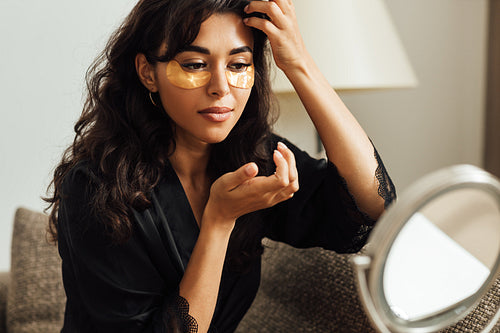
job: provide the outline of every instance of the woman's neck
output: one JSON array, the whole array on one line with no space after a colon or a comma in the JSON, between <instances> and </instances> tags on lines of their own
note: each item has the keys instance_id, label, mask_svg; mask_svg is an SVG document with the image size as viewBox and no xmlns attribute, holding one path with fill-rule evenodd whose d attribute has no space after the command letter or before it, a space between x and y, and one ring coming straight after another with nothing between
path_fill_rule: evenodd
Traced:
<instances>
[{"instance_id":1,"label":"woman's neck","mask_svg":"<svg viewBox=\"0 0 500 333\"><path fill-rule=\"evenodd\" d=\"M172 166L179 177L185 181L196 184L205 183L208 178L207 171L207 167L210 156L211 146L208 144L199 142L197 143L190 143L179 140L176 144L175 150L169 159Z\"/></svg>"},{"instance_id":2,"label":"woman's neck","mask_svg":"<svg viewBox=\"0 0 500 333\"><path fill-rule=\"evenodd\" d=\"M176 147L174 153L170 156L169 160L181 183L192 210L194 216L197 222L198 226L201 226L202 217L209 195L211 183L207 173L207 166L210 155L211 145L202 143L194 145L187 145L177 141Z\"/></svg>"}]
</instances>

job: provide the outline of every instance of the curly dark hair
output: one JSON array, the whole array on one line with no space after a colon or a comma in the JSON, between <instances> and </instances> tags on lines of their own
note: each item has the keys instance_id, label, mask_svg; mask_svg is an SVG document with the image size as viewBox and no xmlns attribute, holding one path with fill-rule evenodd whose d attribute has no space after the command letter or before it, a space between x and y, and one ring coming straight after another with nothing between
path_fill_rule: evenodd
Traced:
<instances>
[{"instance_id":1,"label":"curly dark hair","mask_svg":"<svg viewBox=\"0 0 500 333\"><path fill-rule=\"evenodd\" d=\"M87 161L98 169L99 183L92 202L93 209L108 231L113 242L122 243L130 238L133 228L132 208L141 211L151 206L149 194L158 183L170 155L175 149L173 124L166 112L161 112L149 101L149 92L140 81L136 72L134 60L137 54L144 53L149 62L169 61L181 50L192 43L198 34L202 22L215 13L235 13L244 17L243 9L249 2L244 0L141 0L111 37L102 53L93 63L86 74L87 96L82 113L74 128L76 134L72 145L67 148L54 172L54 177L48 189L50 195L43 199L49 203L45 211L50 212L48 232L53 242L57 242L58 209L60 204L62 183L67 173L79 162ZM271 132L271 125L275 118L272 114L274 102L269 79L269 49L266 36L260 31L253 28L254 48L255 82L247 104L240 119L224 141L214 145L211 153L208 174L214 180L224 173L235 170L245 163L252 161L256 162L262 174L268 173L271 167L265 155L265 143ZM248 231L242 231L245 220L243 216L237 224L240 231L233 236L245 233L248 240ZM167 45L165 53L158 56L163 42Z\"/></svg>"}]
</instances>

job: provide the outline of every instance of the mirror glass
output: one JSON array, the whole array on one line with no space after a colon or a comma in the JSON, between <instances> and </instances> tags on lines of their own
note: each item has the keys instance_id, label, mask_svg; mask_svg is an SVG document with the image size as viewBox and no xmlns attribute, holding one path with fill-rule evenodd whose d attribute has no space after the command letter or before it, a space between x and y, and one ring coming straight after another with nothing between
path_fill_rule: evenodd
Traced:
<instances>
[{"instance_id":1,"label":"mirror glass","mask_svg":"<svg viewBox=\"0 0 500 333\"><path fill-rule=\"evenodd\" d=\"M412 321L430 317L440 313L477 292L488 277L496 262L500 246L500 213L499 204L493 195L484 190L469 187L452 189L434 198L412 215L400 232L390 249L383 270L383 293L388 305L396 316L402 319Z\"/></svg>"}]
</instances>

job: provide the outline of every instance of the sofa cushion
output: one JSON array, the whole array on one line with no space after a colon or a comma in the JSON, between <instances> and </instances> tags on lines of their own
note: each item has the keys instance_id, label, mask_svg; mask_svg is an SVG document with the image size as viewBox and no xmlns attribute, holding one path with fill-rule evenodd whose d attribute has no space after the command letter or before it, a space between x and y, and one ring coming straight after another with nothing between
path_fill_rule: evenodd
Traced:
<instances>
[{"instance_id":1,"label":"sofa cushion","mask_svg":"<svg viewBox=\"0 0 500 333\"><path fill-rule=\"evenodd\" d=\"M318 248L306 249L297 249L284 244L264 239L266 249L263 259L261 286L254 302L237 329L237 333L306 332L325 333L329 332L350 333L354 332L375 333L358 297L355 273L349 260L352 255L341 255ZM451 327L439 332L443 333L463 333L480 332L490 322L500 305L500 278L473 311L463 319ZM500 321L491 332L500 333Z\"/></svg>"},{"instance_id":2,"label":"sofa cushion","mask_svg":"<svg viewBox=\"0 0 500 333\"><path fill-rule=\"evenodd\" d=\"M497 310L500 310L500 279L496 280L493 286L479 302L472 312L471 312L463 319L454 325L441 331L441 333L458 333L481 332L492 320ZM500 333L500 322L497 323L489 333Z\"/></svg>"},{"instance_id":3,"label":"sofa cushion","mask_svg":"<svg viewBox=\"0 0 500 333\"><path fill-rule=\"evenodd\" d=\"M11 279L8 293L7 308L7 329L9 333L34 332L56 332L61 330L65 303L65 295L62 283L61 270L61 264L56 245L47 242L46 232L48 217L40 212L36 212L20 207L15 214L11 253Z\"/></svg>"},{"instance_id":4,"label":"sofa cushion","mask_svg":"<svg viewBox=\"0 0 500 333\"><path fill-rule=\"evenodd\" d=\"M344 332L359 332L368 333L375 332L364 312L358 297L354 276L354 272L349 262L350 255L340 255L333 252L318 248L304 249L297 249L284 244L264 239L265 249L262 265L262 277L261 286L254 302L239 326L237 332L245 333L288 332L313 332L317 333Z\"/></svg>"},{"instance_id":5,"label":"sofa cushion","mask_svg":"<svg viewBox=\"0 0 500 333\"><path fill-rule=\"evenodd\" d=\"M0 333L5 333L6 331L6 310L7 298L8 288L10 280L10 274L7 272L0 272Z\"/></svg>"}]
</instances>

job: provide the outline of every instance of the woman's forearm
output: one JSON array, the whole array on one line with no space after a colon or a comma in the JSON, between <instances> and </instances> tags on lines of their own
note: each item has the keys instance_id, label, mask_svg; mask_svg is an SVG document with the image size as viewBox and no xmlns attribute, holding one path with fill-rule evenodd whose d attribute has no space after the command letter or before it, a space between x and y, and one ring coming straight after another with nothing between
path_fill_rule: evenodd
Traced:
<instances>
[{"instance_id":1,"label":"woman's forearm","mask_svg":"<svg viewBox=\"0 0 500 333\"><path fill-rule=\"evenodd\" d=\"M238 217L261 209L265 209L290 198L298 189L297 171L293 154L285 145L279 145L272 156L276 166L276 172L269 176L257 176L258 170L256 163L248 163L233 172L229 172L221 176L212 184L208 201L203 212L199 236L179 287L179 294L188 301L190 308L189 314L197 320L200 332L206 332L209 328L216 304L223 267L231 233Z\"/></svg>"},{"instance_id":2,"label":"woman's forearm","mask_svg":"<svg viewBox=\"0 0 500 333\"><path fill-rule=\"evenodd\" d=\"M231 230L217 227L211 227L209 223L202 223L199 236L196 244L194 248L179 287L179 294L189 302L189 314L196 319L198 326L198 332L207 332L209 328L216 305L223 267Z\"/></svg>"},{"instance_id":3,"label":"woman's forearm","mask_svg":"<svg viewBox=\"0 0 500 333\"><path fill-rule=\"evenodd\" d=\"M384 200L378 196L378 185L375 175L377 163L371 143L364 131L321 73L308 52L300 33L294 6L292 1L251 1L245 9L247 13L257 12L266 14L270 19L251 17L243 20L248 26L262 30L268 37L273 52L273 56L277 66L284 71L300 97L322 140L329 158L337 167L341 175L346 179L349 190L354 196L359 207L373 218L377 218L384 209Z\"/></svg>"},{"instance_id":4,"label":"woman's forearm","mask_svg":"<svg viewBox=\"0 0 500 333\"><path fill-rule=\"evenodd\" d=\"M360 125L318 69L311 57L307 54L307 60L301 66L285 72L294 86L298 94L317 130L323 143L328 159L337 166L340 174L346 179L349 190L354 196L359 207L373 218L377 218L384 210L384 201L378 194L378 183L374 175L378 164L374 155L374 149L368 137Z\"/></svg>"}]
</instances>

